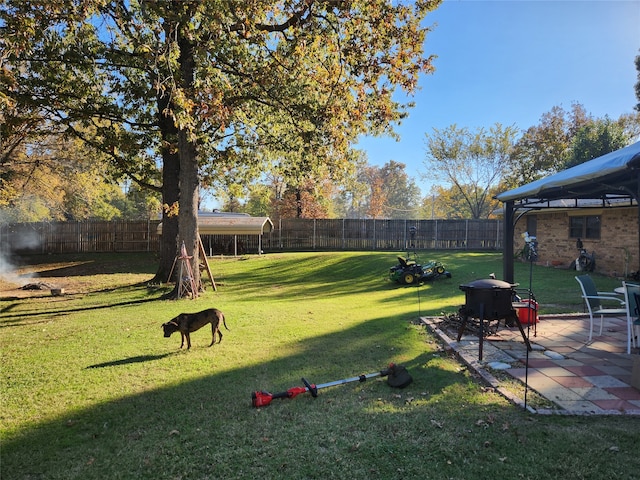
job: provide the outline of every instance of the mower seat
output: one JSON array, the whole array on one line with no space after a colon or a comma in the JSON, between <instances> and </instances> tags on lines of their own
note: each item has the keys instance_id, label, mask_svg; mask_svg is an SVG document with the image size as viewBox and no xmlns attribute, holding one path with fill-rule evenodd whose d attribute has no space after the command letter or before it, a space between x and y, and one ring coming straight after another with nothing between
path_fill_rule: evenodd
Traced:
<instances>
[{"instance_id":1,"label":"mower seat","mask_svg":"<svg viewBox=\"0 0 640 480\"><path fill-rule=\"evenodd\" d=\"M408 260L403 257L399 256L397 258L400 264L403 268L410 266L412 266L416 264L416 262L412 260Z\"/></svg>"}]
</instances>

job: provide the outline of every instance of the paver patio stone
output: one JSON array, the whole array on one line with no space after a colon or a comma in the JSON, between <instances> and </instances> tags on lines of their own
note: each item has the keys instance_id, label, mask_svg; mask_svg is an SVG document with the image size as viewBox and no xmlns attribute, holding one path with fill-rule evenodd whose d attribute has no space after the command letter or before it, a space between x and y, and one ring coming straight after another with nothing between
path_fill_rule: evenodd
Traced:
<instances>
[{"instance_id":1,"label":"paver patio stone","mask_svg":"<svg viewBox=\"0 0 640 480\"><path fill-rule=\"evenodd\" d=\"M464 335L459 343L448 336L446 328L439 325L443 318L429 317L421 319L429 326L472 367L484 371L483 378L491 378L491 369L487 366L492 362L502 362L513 366L504 371L523 384L523 396L526 386L555 404L557 409L541 408L539 413L551 413L558 410L571 414L615 414L640 415L640 391L630 385L633 360L638 354L638 349L633 349L631 355L626 354L626 319L616 318L606 321L602 336L598 336L599 325L594 325L594 337L592 343L587 343L589 322L588 317L578 318L555 318L551 316L541 317L535 337L533 328L527 329L533 350L528 352L517 328L500 327L495 335L487 338L483 343L483 360L478 362L479 344L478 339L472 335ZM524 404L517 396L512 398L517 404Z\"/></svg>"}]
</instances>

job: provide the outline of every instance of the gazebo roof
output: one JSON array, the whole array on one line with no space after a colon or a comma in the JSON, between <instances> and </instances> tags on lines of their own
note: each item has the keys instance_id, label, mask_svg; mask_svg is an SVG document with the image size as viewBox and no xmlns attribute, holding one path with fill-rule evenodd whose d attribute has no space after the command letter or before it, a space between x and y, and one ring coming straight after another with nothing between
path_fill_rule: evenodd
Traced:
<instances>
[{"instance_id":1,"label":"gazebo roof","mask_svg":"<svg viewBox=\"0 0 640 480\"><path fill-rule=\"evenodd\" d=\"M640 172L640 141L629 146L568 169L511 190L499 194L495 197L502 202L515 201L525 204L561 199L601 199L627 197L635 198L638 194L638 176Z\"/></svg>"}]
</instances>

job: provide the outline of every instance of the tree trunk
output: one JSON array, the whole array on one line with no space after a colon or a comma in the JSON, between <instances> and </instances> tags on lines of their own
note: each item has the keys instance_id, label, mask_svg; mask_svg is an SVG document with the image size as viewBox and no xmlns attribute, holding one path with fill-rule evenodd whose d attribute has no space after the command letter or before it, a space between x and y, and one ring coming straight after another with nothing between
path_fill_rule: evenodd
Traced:
<instances>
[{"instance_id":1,"label":"tree trunk","mask_svg":"<svg viewBox=\"0 0 640 480\"><path fill-rule=\"evenodd\" d=\"M302 218L303 211L302 204L302 196L301 189L298 187L295 192L296 196L296 217L298 218Z\"/></svg>"},{"instance_id":2,"label":"tree trunk","mask_svg":"<svg viewBox=\"0 0 640 480\"><path fill-rule=\"evenodd\" d=\"M177 272L173 268L172 278L169 278L178 250L177 240L178 236L178 216L174 214L169 214L163 208L162 227L162 235L160 245L160 253L159 266L157 271L155 280L164 283L172 281ZM179 188L178 181L180 169L180 163L177 153L167 153L163 155L163 182L162 197L164 205L172 206L179 201Z\"/></svg>"},{"instance_id":3,"label":"tree trunk","mask_svg":"<svg viewBox=\"0 0 640 480\"><path fill-rule=\"evenodd\" d=\"M181 130L179 134L180 169L180 197L178 223L178 242L180 247L184 241L188 255L193 257L191 261L191 267L193 271L193 277L196 288L201 289L199 262L199 241L197 220L199 191L198 166L195 144L188 139L188 132Z\"/></svg>"},{"instance_id":4,"label":"tree trunk","mask_svg":"<svg viewBox=\"0 0 640 480\"><path fill-rule=\"evenodd\" d=\"M179 203L178 228L178 243L180 247L184 241L188 255L192 256L191 265L194 283L197 289L201 288L199 264L199 236L198 232L199 178L197 148L190 131L185 127L180 127L178 133L178 148L180 164L179 181L180 196ZM195 73L194 45L179 31L178 38L178 43L180 51L179 63L183 86L186 92L190 92L193 88Z\"/></svg>"},{"instance_id":5,"label":"tree trunk","mask_svg":"<svg viewBox=\"0 0 640 480\"><path fill-rule=\"evenodd\" d=\"M162 204L171 207L179 203L179 183L180 159L177 152L178 130L172 117L166 113L170 108L170 96L165 92L159 92L157 97L158 113L158 122L162 140L162 156L163 160L162 181ZM176 270L171 273L178 250L177 246L178 230L178 218L173 211L168 212L163 208L162 227L159 266L154 281L164 283L171 281L170 274L175 278Z\"/></svg>"}]
</instances>

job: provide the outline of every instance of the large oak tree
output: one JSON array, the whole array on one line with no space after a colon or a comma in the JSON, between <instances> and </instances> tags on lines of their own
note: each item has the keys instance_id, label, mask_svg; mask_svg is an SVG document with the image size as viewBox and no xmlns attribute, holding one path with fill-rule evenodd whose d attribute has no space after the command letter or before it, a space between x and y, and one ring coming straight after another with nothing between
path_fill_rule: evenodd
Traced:
<instances>
[{"instance_id":1,"label":"large oak tree","mask_svg":"<svg viewBox=\"0 0 640 480\"><path fill-rule=\"evenodd\" d=\"M428 12L437 7L441 0L242 0L5 0L0 10L2 102L21 112L37 112L60 127L61 134L78 136L95 149L108 154L113 165L141 185L162 191L165 209L161 277L167 275L178 245L184 242L198 269L197 228L198 188L202 181L211 186L226 184L230 173L250 177L275 165L295 181L310 175L321 165L324 171L342 171L348 150L360 134L386 134L406 115L408 104L399 103L393 95L399 89L414 92L419 74L432 71L431 58L424 58L423 47L428 28L422 24ZM162 168L162 184L153 183L154 172Z\"/></svg>"}]
</instances>

